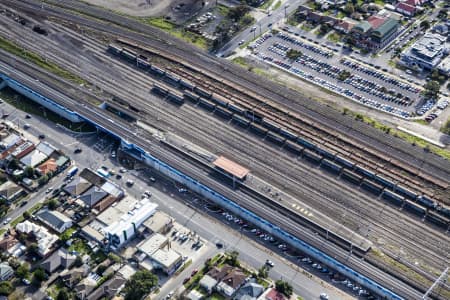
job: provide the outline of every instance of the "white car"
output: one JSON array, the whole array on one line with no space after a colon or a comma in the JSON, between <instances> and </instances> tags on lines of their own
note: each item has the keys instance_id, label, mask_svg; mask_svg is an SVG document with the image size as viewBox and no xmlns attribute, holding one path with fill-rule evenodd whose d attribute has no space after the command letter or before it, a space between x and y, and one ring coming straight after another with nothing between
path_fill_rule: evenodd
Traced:
<instances>
[{"instance_id":1,"label":"white car","mask_svg":"<svg viewBox=\"0 0 450 300\"><path fill-rule=\"evenodd\" d=\"M329 296L325 293L321 293L320 295L320 299L323 300L328 300L329 298Z\"/></svg>"},{"instance_id":2,"label":"white car","mask_svg":"<svg viewBox=\"0 0 450 300\"><path fill-rule=\"evenodd\" d=\"M12 220L9 216L7 219L5 219L3 223L6 225L7 224Z\"/></svg>"},{"instance_id":3,"label":"white car","mask_svg":"<svg viewBox=\"0 0 450 300\"><path fill-rule=\"evenodd\" d=\"M266 265L271 266L269 267L274 267L274 263L270 260L266 260Z\"/></svg>"}]
</instances>

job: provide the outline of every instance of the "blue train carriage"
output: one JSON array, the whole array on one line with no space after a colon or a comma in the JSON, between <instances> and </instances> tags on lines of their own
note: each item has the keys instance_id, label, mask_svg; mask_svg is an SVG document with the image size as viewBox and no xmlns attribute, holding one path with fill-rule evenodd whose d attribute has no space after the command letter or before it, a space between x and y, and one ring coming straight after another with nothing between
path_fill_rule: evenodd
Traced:
<instances>
[{"instance_id":1,"label":"blue train carriage","mask_svg":"<svg viewBox=\"0 0 450 300\"><path fill-rule=\"evenodd\" d=\"M153 75L160 76L164 76L165 72L166 71L160 68L155 65L152 64L149 70L149 72L153 74Z\"/></svg>"},{"instance_id":2,"label":"blue train carriage","mask_svg":"<svg viewBox=\"0 0 450 300\"><path fill-rule=\"evenodd\" d=\"M424 207L428 209L436 209L437 207L437 203L427 196L425 195L421 195L417 197L417 203Z\"/></svg>"},{"instance_id":3,"label":"blue train carriage","mask_svg":"<svg viewBox=\"0 0 450 300\"><path fill-rule=\"evenodd\" d=\"M346 180L352 183L359 185L361 182L363 178L362 176L357 174L354 172L347 169L343 169L342 174L341 172L341 177Z\"/></svg>"},{"instance_id":4,"label":"blue train carriage","mask_svg":"<svg viewBox=\"0 0 450 300\"><path fill-rule=\"evenodd\" d=\"M396 193L408 198L414 200L417 198L417 194L414 192L401 185L396 185L394 188L394 190Z\"/></svg>"},{"instance_id":5,"label":"blue train carriage","mask_svg":"<svg viewBox=\"0 0 450 300\"><path fill-rule=\"evenodd\" d=\"M342 168L341 166L335 163L328 159L324 158L321 163L321 167L326 169L330 171L338 174L341 172Z\"/></svg>"},{"instance_id":6,"label":"blue train carriage","mask_svg":"<svg viewBox=\"0 0 450 300\"><path fill-rule=\"evenodd\" d=\"M267 128L273 132L278 133L280 130L280 125L272 121L271 120L264 117L263 119L262 117L261 125Z\"/></svg>"},{"instance_id":7,"label":"blue train carriage","mask_svg":"<svg viewBox=\"0 0 450 300\"><path fill-rule=\"evenodd\" d=\"M409 211L409 212L418 216L421 217L425 216L427 209L420 205L411 201L412 200L405 200L403 208L405 211Z\"/></svg>"},{"instance_id":8,"label":"blue train carriage","mask_svg":"<svg viewBox=\"0 0 450 300\"><path fill-rule=\"evenodd\" d=\"M303 153L303 157L311 162L319 164L321 161L323 157L317 154L310 150L306 149L304 149Z\"/></svg>"},{"instance_id":9,"label":"blue train carriage","mask_svg":"<svg viewBox=\"0 0 450 300\"><path fill-rule=\"evenodd\" d=\"M195 86L193 90L194 90L195 93L203 98L208 99L213 95L209 92L210 91L204 90L204 89L197 86Z\"/></svg>"},{"instance_id":10,"label":"blue train carriage","mask_svg":"<svg viewBox=\"0 0 450 300\"><path fill-rule=\"evenodd\" d=\"M246 110L242 107L237 104L233 101L233 103L229 103L228 106L229 109L235 113L242 115L244 114Z\"/></svg>"},{"instance_id":11,"label":"blue train carriage","mask_svg":"<svg viewBox=\"0 0 450 300\"><path fill-rule=\"evenodd\" d=\"M344 167L352 170L355 165L355 163L349 160L338 154L338 155L335 156L335 162Z\"/></svg>"},{"instance_id":12,"label":"blue train carriage","mask_svg":"<svg viewBox=\"0 0 450 300\"><path fill-rule=\"evenodd\" d=\"M200 98L201 97L193 93L188 91L184 91L184 93L183 94L185 99L188 100L193 103L198 103L198 102Z\"/></svg>"},{"instance_id":13,"label":"blue train carriage","mask_svg":"<svg viewBox=\"0 0 450 300\"><path fill-rule=\"evenodd\" d=\"M138 57L137 60L137 65L139 68L144 70L147 71L151 68L151 64L145 59Z\"/></svg>"},{"instance_id":14,"label":"blue train carriage","mask_svg":"<svg viewBox=\"0 0 450 300\"><path fill-rule=\"evenodd\" d=\"M218 115L218 116L228 120L233 116L233 113L227 109L223 107L217 106L214 112L214 114Z\"/></svg>"},{"instance_id":15,"label":"blue train carriage","mask_svg":"<svg viewBox=\"0 0 450 300\"><path fill-rule=\"evenodd\" d=\"M393 204L397 206L402 206L405 200L406 199L402 196L394 192L388 190L384 190L382 196L383 199L387 200Z\"/></svg>"},{"instance_id":16,"label":"blue train carriage","mask_svg":"<svg viewBox=\"0 0 450 300\"><path fill-rule=\"evenodd\" d=\"M362 182L361 187L366 190L374 194L378 195L382 192L384 188L383 186L372 181L368 179L364 179Z\"/></svg>"},{"instance_id":17,"label":"blue train carriage","mask_svg":"<svg viewBox=\"0 0 450 300\"><path fill-rule=\"evenodd\" d=\"M163 80L167 83L173 86L178 87L181 79L175 74L171 72L167 71L166 71L164 75Z\"/></svg>"},{"instance_id":18,"label":"blue train carriage","mask_svg":"<svg viewBox=\"0 0 450 300\"><path fill-rule=\"evenodd\" d=\"M115 55L120 55L122 51L122 47L118 45L114 44L109 44L108 48L108 52L109 52Z\"/></svg>"},{"instance_id":19,"label":"blue train carriage","mask_svg":"<svg viewBox=\"0 0 450 300\"><path fill-rule=\"evenodd\" d=\"M127 49L124 48L121 53L121 56L127 60L134 63L137 59L137 53L131 50Z\"/></svg>"},{"instance_id":20,"label":"blue train carriage","mask_svg":"<svg viewBox=\"0 0 450 300\"><path fill-rule=\"evenodd\" d=\"M232 117L232 122L236 124L241 127L246 128L248 128L251 122L247 120L247 119L236 114L235 113Z\"/></svg>"}]
</instances>

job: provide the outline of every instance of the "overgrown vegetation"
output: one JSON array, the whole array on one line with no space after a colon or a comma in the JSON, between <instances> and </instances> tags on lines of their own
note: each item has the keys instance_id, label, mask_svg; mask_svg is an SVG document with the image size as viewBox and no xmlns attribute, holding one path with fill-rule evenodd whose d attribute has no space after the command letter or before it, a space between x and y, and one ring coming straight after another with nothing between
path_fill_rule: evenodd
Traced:
<instances>
[{"instance_id":1,"label":"overgrown vegetation","mask_svg":"<svg viewBox=\"0 0 450 300\"><path fill-rule=\"evenodd\" d=\"M286 55L290 60L294 61L301 57L302 56L302 52L294 49L289 49L286 53Z\"/></svg>"},{"instance_id":2,"label":"overgrown vegetation","mask_svg":"<svg viewBox=\"0 0 450 300\"><path fill-rule=\"evenodd\" d=\"M135 273L126 283L124 288L122 291L125 295L125 300L132 300L141 299L147 294L151 292L158 284L158 277L149 271L145 270L140 270Z\"/></svg>"},{"instance_id":3,"label":"overgrown vegetation","mask_svg":"<svg viewBox=\"0 0 450 300\"><path fill-rule=\"evenodd\" d=\"M36 65L42 68L51 73L77 84L88 84L85 80L78 76L74 74L43 58L35 53L25 50L24 48L13 42L0 37L0 48L4 50Z\"/></svg>"},{"instance_id":4,"label":"overgrown vegetation","mask_svg":"<svg viewBox=\"0 0 450 300\"><path fill-rule=\"evenodd\" d=\"M449 134L450 136L450 117L446 122L441 128L441 130L440 128L441 132L446 133L444 134Z\"/></svg>"}]
</instances>

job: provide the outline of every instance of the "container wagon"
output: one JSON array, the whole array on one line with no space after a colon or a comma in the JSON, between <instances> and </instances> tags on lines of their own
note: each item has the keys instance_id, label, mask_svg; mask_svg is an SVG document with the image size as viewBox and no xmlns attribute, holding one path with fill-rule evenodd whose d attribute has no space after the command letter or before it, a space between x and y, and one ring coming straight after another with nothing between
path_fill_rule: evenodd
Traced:
<instances>
[{"instance_id":1,"label":"container wagon","mask_svg":"<svg viewBox=\"0 0 450 300\"><path fill-rule=\"evenodd\" d=\"M437 204L433 201L427 197L425 196L421 196L417 197L417 202L421 205L427 208L428 209L432 209L436 208Z\"/></svg>"},{"instance_id":2,"label":"container wagon","mask_svg":"<svg viewBox=\"0 0 450 300\"><path fill-rule=\"evenodd\" d=\"M151 68L151 64L149 63L148 62L148 61L138 58L137 61L137 66L142 69L147 71L148 70Z\"/></svg>"},{"instance_id":3,"label":"container wagon","mask_svg":"<svg viewBox=\"0 0 450 300\"><path fill-rule=\"evenodd\" d=\"M151 65L150 69L149 71L153 74L159 76L163 76L165 73L166 72L162 69L154 65Z\"/></svg>"},{"instance_id":4,"label":"container wagon","mask_svg":"<svg viewBox=\"0 0 450 300\"><path fill-rule=\"evenodd\" d=\"M229 103L229 100L226 98L218 94L214 93L211 98L211 101L215 102L217 104L222 107L227 107Z\"/></svg>"},{"instance_id":5,"label":"container wagon","mask_svg":"<svg viewBox=\"0 0 450 300\"><path fill-rule=\"evenodd\" d=\"M152 92L154 92L156 94L164 97L168 95L168 90L165 88L157 84L154 84L152 88Z\"/></svg>"},{"instance_id":6,"label":"container wagon","mask_svg":"<svg viewBox=\"0 0 450 300\"><path fill-rule=\"evenodd\" d=\"M251 122L246 119L235 114L234 114L232 118L232 121L239 125L240 126L246 128L249 126L250 123Z\"/></svg>"},{"instance_id":7,"label":"container wagon","mask_svg":"<svg viewBox=\"0 0 450 300\"><path fill-rule=\"evenodd\" d=\"M448 219L450 219L450 209L440 206L436 208L438 213L442 215Z\"/></svg>"},{"instance_id":8,"label":"container wagon","mask_svg":"<svg viewBox=\"0 0 450 300\"><path fill-rule=\"evenodd\" d=\"M199 105L206 109L210 111L212 111L216 108L216 104L206 99L202 98L200 98L199 101Z\"/></svg>"},{"instance_id":9,"label":"container wagon","mask_svg":"<svg viewBox=\"0 0 450 300\"><path fill-rule=\"evenodd\" d=\"M236 113L241 114L241 115L245 113L245 109L234 103L229 103L228 108L232 111Z\"/></svg>"},{"instance_id":10,"label":"container wagon","mask_svg":"<svg viewBox=\"0 0 450 300\"><path fill-rule=\"evenodd\" d=\"M360 184L363 177L349 170L345 169L344 169L341 175L342 178L347 180L348 181L356 184Z\"/></svg>"},{"instance_id":11,"label":"container wagon","mask_svg":"<svg viewBox=\"0 0 450 300\"><path fill-rule=\"evenodd\" d=\"M387 190L384 190L383 195L382 193L382 198L385 199L398 206L401 206L405 200L403 196Z\"/></svg>"},{"instance_id":12,"label":"container wagon","mask_svg":"<svg viewBox=\"0 0 450 300\"><path fill-rule=\"evenodd\" d=\"M290 141L286 141L286 142L284 146L285 149L290 152L297 155L301 155L301 154L304 149L304 148Z\"/></svg>"},{"instance_id":13,"label":"container wagon","mask_svg":"<svg viewBox=\"0 0 450 300\"><path fill-rule=\"evenodd\" d=\"M355 172L360 174L364 176L369 178L373 178L375 175L374 173L360 166L356 165L355 170Z\"/></svg>"},{"instance_id":14,"label":"container wagon","mask_svg":"<svg viewBox=\"0 0 450 300\"><path fill-rule=\"evenodd\" d=\"M272 142L278 145L283 145L286 140L285 138L275 133L269 131L266 137L266 139L267 139Z\"/></svg>"},{"instance_id":15,"label":"container wagon","mask_svg":"<svg viewBox=\"0 0 450 300\"><path fill-rule=\"evenodd\" d=\"M405 200L405 202L403 208L403 209L421 217L423 217L426 213L426 209L419 205L409 200Z\"/></svg>"},{"instance_id":16,"label":"container wagon","mask_svg":"<svg viewBox=\"0 0 450 300\"><path fill-rule=\"evenodd\" d=\"M316 145L311 142L300 137L298 137L297 142L298 143L304 147L308 149L313 150L316 148Z\"/></svg>"},{"instance_id":17,"label":"container wagon","mask_svg":"<svg viewBox=\"0 0 450 300\"><path fill-rule=\"evenodd\" d=\"M183 95L185 96L183 97L191 102L196 103L199 101L200 97L197 95L195 95L195 94L188 91L185 91Z\"/></svg>"},{"instance_id":18,"label":"container wagon","mask_svg":"<svg viewBox=\"0 0 450 300\"><path fill-rule=\"evenodd\" d=\"M281 130L280 129L279 125L266 118L263 118L261 122L261 125L267 128L273 132L277 133Z\"/></svg>"},{"instance_id":19,"label":"container wagon","mask_svg":"<svg viewBox=\"0 0 450 300\"><path fill-rule=\"evenodd\" d=\"M167 97L167 99L174 103L178 105L180 105L184 104L184 101L183 94L178 92L172 91L170 91Z\"/></svg>"},{"instance_id":20,"label":"container wagon","mask_svg":"<svg viewBox=\"0 0 450 300\"><path fill-rule=\"evenodd\" d=\"M120 54L122 51L122 47L118 46L119 45L109 44L108 49L109 52L115 55L120 55Z\"/></svg>"},{"instance_id":21,"label":"container wagon","mask_svg":"<svg viewBox=\"0 0 450 300\"><path fill-rule=\"evenodd\" d=\"M232 117L233 113L224 108L217 106L214 112L214 113L226 119L230 119Z\"/></svg>"},{"instance_id":22,"label":"container wagon","mask_svg":"<svg viewBox=\"0 0 450 300\"><path fill-rule=\"evenodd\" d=\"M442 228L447 229L448 229L449 223L444 217L440 216L435 212L429 210L426 216L426 220Z\"/></svg>"},{"instance_id":23,"label":"container wagon","mask_svg":"<svg viewBox=\"0 0 450 300\"><path fill-rule=\"evenodd\" d=\"M296 141L298 137L297 136L296 134L286 129L281 129L279 133L283 136L290 140L295 141Z\"/></svg>"},{"instance_id":24,"label":"container wagon","mask_svg":"<svg viewBox=\"0 0 450 300\"><path fill-rule=\"evenodd\" d=\"M163 79L163 80L169 84L177 87L180 81L180 78L174 74L170 72L166 71L164 75L165 75Z\"/></svg>"},{"instance_id":25,"label":"container wagon","mask_svg":"<svg viewBox=\"0 0 450 300\"><path fill-rule=\"evenodd\" d=\"M393 189L395 187L395 183L392 181L382 176L377 174L373 178L374 181L382 185L391 189Z\"/></svg>"},{"instance_id":26,"label":"container wagon","mask_svg":"<svg viewBox=\"0 0 450 300\"><path fill-rule=\"evenodd\" d=\"M211 97L211 93L208 92L196 86L194 88L194 92L204 98L209 99Z\"/></svg>"},{"instance_id":27,"label":"container wagon","mask_svg":"<svg viewBox=\"0 0 450 300\"><path fill-rule=\"evenodd\" d=\"M256 134L263 136L267 135L268 129L265 128L253 122L254 123L250 123L250 130Z\"/></svg>"},{"instance_id":28,"label":"container wagon","mask_svg":"<svg viewBox=\"0 0 450 300\"><path fill-rule=\"evenodd\" d=\"M341 165L346 168L351 169L354 167L355 163L352 162L346 159L339 155L336 155L335 160L335 162Z\"/></svg>"},{"instance_id":29,"label":"container wagon","mask_svg":"<svg viewBox=\"0 0 450 300\"><path fill-rule=\"evenodd\" d=\"M304 157L308 160L315 163L320 163L321 159L322 161L322 156L319 155L307 149L304 149L303 153L303 157Z\"/></svg>"},{"instance_id":30,"label":"container wagon","mask_svg":"<svg viewBox=\"0 0 450 300\"><path fill-rule=\"evenodd\" d=\"M316 150L318 154L324 157L328 158L332 160L334 160L335 156L337 153L332 151L328 151L320 147L317 147Z\"/></svg>"},{"instance_id":31,"label":"container wagon","mask_svg":"<svg viewBox=\"0 0 450 300\"><path fill-rule=\"evenodd\" d=\"M373 182L367 179L364 179L362 182L361 187L368 191L378 195L383 191L383 186Z\"/></svg>"},{"instance_id":32,"label":"container wagon","mask_svg":"<svg viewBox=\"0 0 450 300\"><path fill-rule=\"evenodd\" d=\"M323 168L325 168L331 171L336 173L340 173L342 169L342 167L336 164L329 160L324 158L322 161L321 166Z\"/></svg>"},{"instance_id":33,"label":"container wagon","mask_svg":"<svg viewBox=\"0 0 450 300\"><path fill-rule=\"evenodd\" d=\"M396 187L395 185L394 191L399 194L403 196L407 197L414 200L417 198L417 194L413 192L402 186L398 185Z\"/></svg>"},{"instance_id":34,"label":"container wagon","mask_svg":"<svg viewBox=\"0 0 450 300\"><path fill-rule=\"evenodd\" d=\"M179 83L182 88L187 89L191 91L193 91L194 87L194 84L191 82L185 79L181 79Z\"/></svg>"}]
</instances>

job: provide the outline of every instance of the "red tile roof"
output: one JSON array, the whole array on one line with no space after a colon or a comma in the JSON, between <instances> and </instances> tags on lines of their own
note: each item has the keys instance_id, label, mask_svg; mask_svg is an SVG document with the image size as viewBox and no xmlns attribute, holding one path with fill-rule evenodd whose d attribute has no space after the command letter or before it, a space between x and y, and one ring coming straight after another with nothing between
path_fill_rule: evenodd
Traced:
<instances>
[{"instance_id":1,"label":"red tile roof","mask_svg":"<svg viewBox=\"0 0 450 300\"><path fill-rule=\"evenodd\" d=\"M339 22L336 26L336 27L341 28L345 31L349 31L353 28L355 24L350 22L344 21Z\"/></svg>"},{"instance_id":2,"label":"red tile roof","mask_svg":"<svg viewBox=\"0 0 450 300\"><path fill-rule=\"evenodd\" d=\"M408 0L402 3L407 4L413 6L418 6L422 4L422 1L420 0Z\"/></svg>"},{"instance_id":3,"label":"red tile roof","mask_svg":"<svg viewBox=\"0 0 450 300\"><path fill-rule=\"evenodd\" d=\"M377 16L371 16L366 20L370 23L373 30L377 29L380 26L388 19L386 18L385 18Z\"/></svg>"},{"instance_id":4,"label":"red tile roof","mask_svg":"<svg viewBox=\"0 0 450 300\"><path fill-rule=\"evenodd\" d=\"M44 175L48 174L49 172L53 172L57 171L57 165L55 159L51 158L52 159L48 159L48 160L37 167L40 173Z\"/></svg>"},{"instance_id":5,"label":"red tile roof","mask_svg":"<svg viewBox=\"0 0 450 300\"><path fill-rule=\"evenodd\" d=\"M414 13L416 8L414 6L404 3L398 3L396 7L397 10L400 10L408 12L412 14L413 13Z\"/></svg>"},{"instance_id":6,"label":"red tile roof","mask_svg":"<svg viewBox=\"0 0 450 300\"><path fill-rule=\"evenodd\" d=\"M283 294L279 292L275 289L274 288L265 296L267 300L287 300L288 298Z\"/></svg>"}]
</instances>

